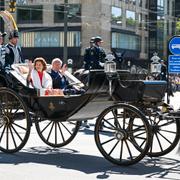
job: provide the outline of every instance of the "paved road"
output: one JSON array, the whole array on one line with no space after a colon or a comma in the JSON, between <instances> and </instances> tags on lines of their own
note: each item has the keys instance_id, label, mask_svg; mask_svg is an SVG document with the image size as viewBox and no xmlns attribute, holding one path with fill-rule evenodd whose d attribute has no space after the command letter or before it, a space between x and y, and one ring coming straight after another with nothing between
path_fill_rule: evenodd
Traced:
<instances>
[{"instance_id":1,"label":"paved road","mask_svg":"<svg viewBox=\"0 0 180 180\"><path fill-rule=\"evenodd\" d=\"M146 157L140 162L132 166L126 167L119 167L112 164L105 160L99 152L95 144L93 133L94 122L92 119L90 129L81 129L79 133L71 143L63 148L56 149L49 147L42 142L38 136L33 126L31 134L29 141L22 151L12 155L8 154L0 153L0 180L37 180L35 179L44 180L78 180L109 179L113 180L128 179L159 179L163 179L180 180L180 151L178 152L179 144L172 152L167 155L163 157L153 158ZM174 108L178 108L179 98L180 100L180 93L176 93L174 97L171 98L171 104L174 104Z\"/></svg>"}]
</instances>

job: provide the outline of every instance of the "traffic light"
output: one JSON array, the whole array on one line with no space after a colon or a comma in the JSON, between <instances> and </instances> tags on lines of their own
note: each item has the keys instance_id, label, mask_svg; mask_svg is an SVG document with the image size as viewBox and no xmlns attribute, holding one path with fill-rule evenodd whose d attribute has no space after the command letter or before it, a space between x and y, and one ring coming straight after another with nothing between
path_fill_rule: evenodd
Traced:
<instances>
[{"instance_id":1,"label":"traffic light","mask_svg":"<svg viewBox=\"0 0 180 180\"><path fill-rule=\"evenodd\" d=\"M9 11L10 13L14 13L16 9L16 0L9 0Z\"/></svg>"}]
</instances>

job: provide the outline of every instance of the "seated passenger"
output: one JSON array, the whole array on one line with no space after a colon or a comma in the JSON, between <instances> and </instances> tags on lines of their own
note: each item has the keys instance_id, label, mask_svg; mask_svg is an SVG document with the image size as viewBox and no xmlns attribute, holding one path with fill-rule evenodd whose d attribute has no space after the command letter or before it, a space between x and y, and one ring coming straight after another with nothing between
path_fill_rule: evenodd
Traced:
<instances>
[{"instance_id":1,"label":"seated passenger","mask_svg":"<svg viewBox=\"0 0 180 180\"><path fill-rule=\"evenodd\" d=\"M52 68L50 74L50 75L52 78L53 84L53 88L57 89L58 88L62 89L65 95L66 94L79 94L84 93L84 90L82 89L77 89L70 85L69 81L67 79L64 74L64 73L67 69L67 67L65 63L62 67L62 62L59 58L55 58L54 60L53 58L51 65L52 63Z\"/></svg>"},{"instance_id":2,"label":"seated passenger","mask_svg":"<svg viewBox=\"0 0 180 180\"><path fill-rule=\"evenodd\" d=\"M27 78L28 82L31 82L33 87L39 89L45 88L46 89L52 89L52 81L51 77L46 71L47 67L45 59L41 57L39 57L34 60L34 65L33 65L31 60L28 65L29 65L29 73Z\"/></svg>"}]
</instances>

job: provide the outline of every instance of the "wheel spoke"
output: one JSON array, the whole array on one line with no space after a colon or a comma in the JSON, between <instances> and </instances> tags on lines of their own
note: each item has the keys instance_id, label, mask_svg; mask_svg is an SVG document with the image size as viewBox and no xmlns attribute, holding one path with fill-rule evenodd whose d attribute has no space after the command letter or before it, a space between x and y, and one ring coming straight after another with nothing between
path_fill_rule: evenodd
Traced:
<instances>
[{"instance_id":1,"label":"wheel spoke","mask_svg":"<svg viewBox=\"0 0 180 180\"><path fill-rule=\"evenodd\" d=\"M15 148L17 148L17 145L12 131L11 127L9 127L11 135Z\"/></svg>"},{"instance_id":2,"label":"wheel spoke","mask_svg":"<svg viewBox=\"0 0 180 180\"><path fill-rule=\"evenodd\" d=\"M117 130L117 128L111 123L105 119L103 119L104 121L105 122L110 125L110 126L114 128L114 129L111 130Z\"/></svg>"},{"instance_id":3,"label":"wheel spoke","mask_svg":"<svg viewBox=\"0 0 180 180\"><path fill-rule=\"evenodd\" d=\"M9 147L9 138L8 125L6 127L6 148L8 151Z\"/></svg>"},{"instance_id":4,"label":"wheel spoke","mask_svg":"<svg viewBox=\"0 0 180 180\"><path fill-rule=\"evenodd\" d=\"M169 125L176 122L174 121L176 120L171 120L173 121L169 121L166 123L159 125L159 127L161 127Z\"/></svg>"},{"instance_id":5,"label":"wheel spoke","mask_svg":"<svg viewBox=\"0 0 180 180\"><path fill-rule=\"evenodd\" d=\"M57 123L55 123L55 144L57 144Z\"/></svg>"},{"instance_id":6,"label":"wheel spoke","mask_svg":"<svg viewBox=\"0 0 180 180\"><path fill-rule=\"evenodd\" d=\"M17 113L20 109L21 107L22 109L22 105L20 103L19 107L14 111L16 112L13 112L13 117L11 118L14 118Z\"/></svg>"},{"instance_id":7,"label":"wheel spoke","mask_svg":"<svg viewBox=\"0 0 180 180\"><path fill-rule=\"evenodd\" d=\"M129 153L131 160L133 160L133 157L128 144L126 140L125 139L125 143Z\"/></svg>"},{"instance_id":8,"label":"wheel spoke","mask_svg":"<svg viewBox=\"0 0 180 180\"><path fill-rule=\"evenodd\" d=\"M115 121L116 122L118 126L116 127L121 128L120 124L118 120L117 116L116 112L117 114L117 109L115 113L115 110L112 110L112 113L114 117Z\"/></svg>"},{"instance_id":9,"label":"wheel spoke","mask_svg":"<svg viewBox=\"0 0 180 180\"><path fill-rule=\"evenodd\" d=\"M176 134L177 132L167 130L161 129L162 132L168 132L166 133Z\"/></svg>"},{"instance_id":10,"label":"wheel spoke","mask_svg":"<svg viewBox=\"0 0 180 180\"><path fill-rule=\"evenodd\" d=\"M52 132L53 128L53 127L55 123L53 122L50 130L48 135L47 140L48 141Z\"/></svg>"},{"instance_id":11,"label":"wheel spoke","mask_svg":"<svg viewBox=\"0 0 180 180\"><path fill-rule=\"evenodd\" d=\"M66 126L61 122L61 125L68 131L71 136L72 134Z\"/></svg>"},{"instance_id":12,"label":"wheel spoke","mask_svg":"<svg viewBox=\"0 0 180 180\"><path fill-rule=\"evenodd\" d=\"M118 144L120 142L118 141L117 141L113 148L111 150L108 154L108 155L112 155L111 154L114 150Z\"/></svg>"},{"instance_id":13,"label":"wheel spoke","mask_svg":"<svg viewBox=\"0 0 180 180\"><path fill-rule=\"evenodd\" d=\"M163 150L162 145L156 132L155 134L156 138L158 142L159 146L161 150L162 152Z\"/></svg>"},{"instance_id":14,"label":"wheel spoke","mask_svg":"<svg viewBox=\"0 0 180 180\"><path fill-rule=\"evenodd\" d=\"M123 143L124 145L123 141L124 142L122 139L121 143L120 156L120 161L122 161L123 148Z\"/></svg>"},{"instance_id":15,"label":"wheel spoke","mask_svg":"<svg viewBox=\"0 0 180 180\"><path fill-rule=\"evenodd\" d=\"M3 130L1 134L0 141L0 143L2 139L5 132L6 126L8 125L4 125L4 126Z\"/></svg>"},{"instance_id":16,"label":"wheel spoke","mask_svg":"<svg viewBox=\"0 0 180 180\"><path fill-rule=\"evenodd\" d=\"M115 139L114 137L100 144L103 145L112 141L116 139L116 137Z\"/></svg>"},{"instance_id":17,"label":"wheel spoke","mask_svg":"<svg viewBox=\"0 0 180 180\"><path fill-rule=\"evenodd\" d=\"M12 125L12 128L21 141L23 141L23 137L22 139L21 137L14 127Z\"/></svg>"},{"instance_id":18,"label":"wheel spoke","mask_svg":"<svg viewBox=\"0 0 180 180\"><path fill-rule=\"evenodd\" d=\"M49 127L52 122L51 120L40 132L42 133Z\"/></svg>"},{"instance_id":19,"label":"wheel spoke","mask_svg":"<svg viewBox=\"0 0 180 180\"><path fill-rule=\"evenodd\" d=\"M170 143L168 144L172 144L172 142L170 141L163 135L159 132L157 132L158 134L168 142Z\"/></svg>"},{"instance_id":20,"label":"wheel spoke","mask_svg":"<svg viewBox=\"0 0 180 180\"><path fill-rule=\"evenodd\" d=\"M21 126L20 125L13 122L12 124L26 131L28 129Z\"/></svg>"},{"instance_id":21,"label":"wheel spoke","mask_svg":"<svg viewBox=\"0 0 180 180\"><path fill-rule=\"evenodd\" d=\"M58 126L62 139L64 143L65 141L65 140L64 136L62 132L62 130L59 123L58 122Z\"/></svg>"}]
</instances>

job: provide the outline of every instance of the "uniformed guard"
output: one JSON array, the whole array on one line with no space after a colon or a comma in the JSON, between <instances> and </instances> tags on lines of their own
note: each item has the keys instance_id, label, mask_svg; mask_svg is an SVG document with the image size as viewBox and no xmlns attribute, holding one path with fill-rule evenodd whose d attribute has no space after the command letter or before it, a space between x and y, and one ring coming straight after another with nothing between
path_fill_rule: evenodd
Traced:
<instances>
[{"instance_id":1,"label":"uniformed guard","mask_svg":"<svg viewBox=\"0 0 180 180\"><path fill-rule=\"evenodd\" d=\"M9 42L6 46L6 50L5 63L5 69L7 70L11 69L11 65L14 64L19 63L23 63L24 61L22 53L20 46L18 46L18 42L19 34L17 30L12 30L14 31L10 32L9 37Z\"/></svg>"},{"instance_id":2,"label":"uniformed guard","mask_svg":"<svg viewBox=\"0 0 180 180\"><path fill-rule=\"evenodd\" d=\"M88 48L86 48L84 56L84 64L85 70L94 69L102 69L104 66L105 59L106 55L105 52L101 46L102 41L103 42L101 37L100 36L96 36L94 39L93 44ZM91 40L90 43L92 43ZM92 41L92 38L91 39Z\"/></svg>"}]
</instances>

